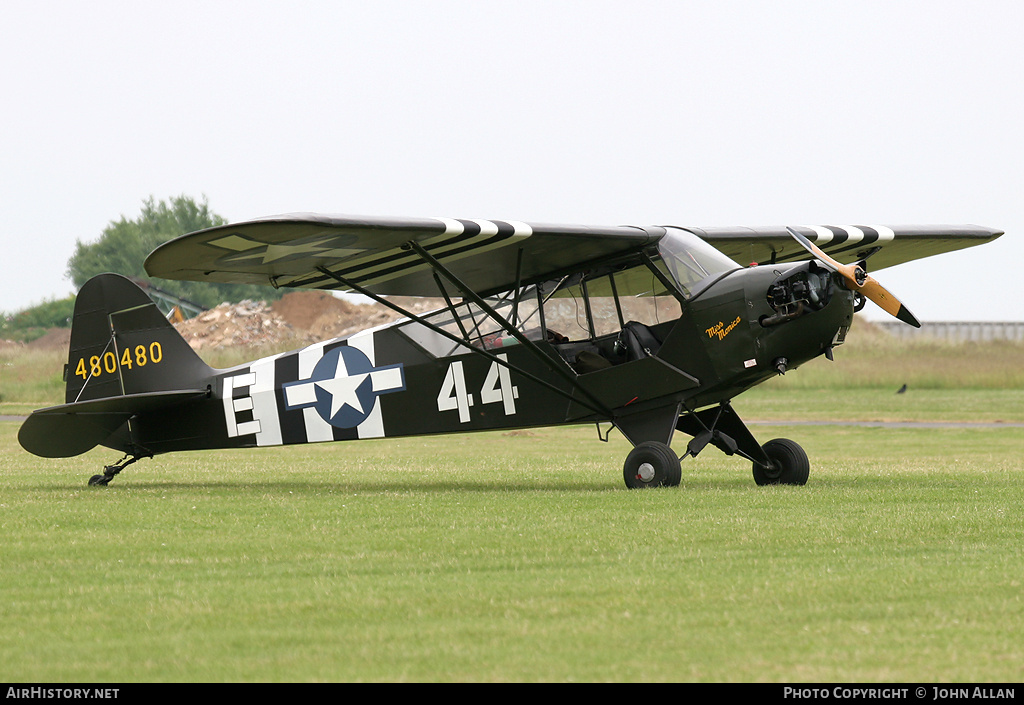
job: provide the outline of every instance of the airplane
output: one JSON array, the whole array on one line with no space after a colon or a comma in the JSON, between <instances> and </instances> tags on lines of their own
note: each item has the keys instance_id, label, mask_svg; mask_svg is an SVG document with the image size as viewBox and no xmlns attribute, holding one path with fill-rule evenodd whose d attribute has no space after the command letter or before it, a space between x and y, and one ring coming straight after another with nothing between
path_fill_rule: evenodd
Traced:
<instances>
[{"instance_id":1,"label":"airplane","mask_svg":"<svg viewBox=\"0 0 1024 705\"><path fill-rule=\"evenodd\" d=\"M617 428L632 445L622 467L628 489L680 485L682 458L695 457L709 445L750 462L756 485L807 483L811 463L799 443L782 438L759 444L732 406L732 400L747 389L823 355L831 360L867 299L908 325L921 326L909 309L866 272L991 241L1003 232L980 226L860 226L726 227L545 225L503 220L290 214L219 226L181 236L158 247L144 261L150 277L321 289L360 294L404 316L393 323L227 369L212 369L199 357L140 288L119 274L100 274L83 285L76 298L66 375L65 404L33 411L19 430L20 445L40 457L71 457L101 445L125 454L88 483L106 486L121 470L140 459L177 451L255 447L573 424L595 424L600 441ZM446 305L429 314L414 313L404 297L439 297ZM677 431L689 437L682 457L670 446Z\"/></svg>"}]
</instances>

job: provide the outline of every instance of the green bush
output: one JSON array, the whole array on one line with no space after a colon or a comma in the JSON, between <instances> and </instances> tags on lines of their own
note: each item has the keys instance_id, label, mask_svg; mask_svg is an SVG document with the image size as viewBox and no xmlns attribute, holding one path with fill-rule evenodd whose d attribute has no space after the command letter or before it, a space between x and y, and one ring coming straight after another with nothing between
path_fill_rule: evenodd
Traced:
<instances>
[{"instance_id":1,"label":"green bush","mask_svg":"<svg viewBox=\"0 0 1024 705\"><path fill-rule=\"evenodd\" d=\"M41 336L50 328L70 328L73 314L75 299L74 295L63 299L49 300L35 306L13 313L0 315L0 338L25 342L33 340Z\"/></svg>"}]
</instances>

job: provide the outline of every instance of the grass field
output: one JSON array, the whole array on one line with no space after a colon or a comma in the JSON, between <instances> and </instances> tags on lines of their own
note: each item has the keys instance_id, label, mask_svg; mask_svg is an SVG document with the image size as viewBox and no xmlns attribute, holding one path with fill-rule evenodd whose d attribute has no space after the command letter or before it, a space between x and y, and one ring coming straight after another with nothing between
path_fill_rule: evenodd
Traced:
<instances>
[{"instance_id":1,"label":"grass field","mask_svg":"<svg viewBox=\"0 0 1024 705\"><path fill-rule=\"evenodd\" d=\"M1018 682L1024 679L1024 452L1024 428L917 428L783 425L790 419L1024 421L1024 384L930 385L911 377L909 392L897 396L888 377L867 385L857 376L815 389L796 381L803 369L738 399L736 407L762 441L781 436L798 439L812 459L811 481L804 487L756 487L747 463L710 450L684 462L680 488L626 491L620 469L629 445L617 434L601 444L593 428L569 428L162 456L132 465L107 488L86 487L86 480L117 455L105 450L66 460L42 460L19 449L16 422L0 422L0 557L0 680L9 682L260 681L439 681ZM28 401L4 397L10 414Z\"/></svg>"},{"instance_id":2,"label":"grass field","mask_svg":"<svg viewBox=\"0 0 1024 705\"><path fill-rule=\"evenodd\" d=\"M102 451L62 462L34 458L16 448L16 423L0 423L0 526L4 532L0 650L0 679L8 681L936 681L1020 681L1024 675L1024 569L1021 429L936 430L829 427L755 429L761 438L797 435L815 462L810 483L803 488L754 486L746 463L709 452L685 463L681 488L625 491L618 471L627 447L621 439L599 444L590 428L544 430L513 436L494 434L311 446L267 451L184 454L136 464L107 488L87 488L86 477L112 458Z\"/></svg>"}]
</instances>

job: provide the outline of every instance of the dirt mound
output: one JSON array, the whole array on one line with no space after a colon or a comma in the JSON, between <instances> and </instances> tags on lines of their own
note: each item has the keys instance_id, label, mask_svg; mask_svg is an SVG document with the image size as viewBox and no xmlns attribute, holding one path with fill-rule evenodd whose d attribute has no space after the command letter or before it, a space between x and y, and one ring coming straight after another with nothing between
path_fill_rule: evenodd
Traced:
<instances>
[{"instance_id":1,"label":"dirt mound","mask_svg":"<svg viewBox=\"0 0 1024 705\"><path fill-rule=\"evenodd\" d=\"M309 290L289 293L271 306L272 311L284 321L294 330L313 340L318 340L343 336L368 328L375 327L399 318L398 314L385 307L374 304L359 304L344 300L322 291Z\"/></svg>"},{"instance_id":2,"label":"dirt mound","mask_svg":"<svg viewBox=\"0 0 1024 705\"><path fill-rule=\"evenodd\" d=\"M48 350L51 349L67 349L69 345L71 332L70 328L51 328L46 334L27 344L30 349Z\"/></svg>"},{"instance_id":3,"label":"dirt mound","mask_svg":"<svg viewBox=\"0 0 1024 705\"><path fill-rule=\"evenodd\" d=\"M178 330L194 349L242 346L293 345L297 347L322 340L350 335L358 331L379 326L400 318L399 314L386 307L375 303L361 304L338 298L327 292L314 290L304 290L289 293L270 305L260 302L247 301L236 304L223 304L186 321L176 324ZM416 314L443 306L441 299L402 299L401 303Z\"/></svg>"},{"instance_id":4,"label":"dirt mound","mask_svg":"<svg viewBox=\"0 0 1024 705\"><path fill-rule=\"evenodd\" d=\"M293 331L284 320L274 314L265 303L246 300L235 304L225 303L206 311L191 319L175 324L178 331L194 350L240 345L251 346L267 345L295 337Z\"/></svg>"},{"instance_id":5,"label":"dirt mound","mask_svg":"<svg viewBox=\"0 0 1024 705\"><path fill-rule=\"evenodd\" d=\"M320 318L329 317L352 316L355 306L324 291L309 290L293 292L286 295L272 305L273 311L280 316L292 326L299 329L310 329Z\"/></svg>"},{"instance_id":6,"label":"dirt mound","mask_svg":"<svg viewBox=\"0 0 1024 705\"><path fill-rule=\"evenodd\" d=\"M5 340L0 340L0 350L45 350L68 349L70 340L70 328L51 328L42 336L27 343L19 341Z\"/></svg>"},{"instance_id":7,"label":"dirt mound","mask_svg":"<svg viewBox=\"0 0 1024 705\"><path fill-rule=\"evenodd\" d=\"M339 298L327 292L315 290L301 290L286 294L279 300L269 305L264 302L245 301L238 303L225 303L174 325L195 350L236 346L289 346L298 347L322 340L350 335L358 331L379 326L400 318L399 314L384 306L374 303L360 304ZM68 348L70 340L70 328L54 328L40 338L28 344L0 340L2 348L23 347L36 350ZM396 297L396 302L414 313L419 314L442 307L443 299L423 299Z\"/></svg>"}]
</instances>

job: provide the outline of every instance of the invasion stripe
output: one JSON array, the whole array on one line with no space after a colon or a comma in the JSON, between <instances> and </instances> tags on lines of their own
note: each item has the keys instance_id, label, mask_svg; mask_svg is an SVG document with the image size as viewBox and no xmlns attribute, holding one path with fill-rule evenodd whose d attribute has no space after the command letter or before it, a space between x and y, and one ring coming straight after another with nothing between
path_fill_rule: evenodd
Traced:
<instances>
[{"instance_id":1,"label":"invasion stripe","mask_svg":"<svg viewBox=\"0 0 1024 705\"><path fill-rule=\"evenodd\" d=\"M532 228L525 223L514 221L459 220L435 218L445 226L445 232L420 243L439 260L453 261L471 254L482 253L532 235ZM365 286L386 282L402 274L410 273L430 268L414 252L393 248L393 249L349 262L337 273ZM308 285L317 282L330 281L329 277L301 275L287 281L278 280L280 286Z\"/></svg>"},{"instance_id":2,"label":"invasion stripe","mask_svg":"<svg viewBox=\"0 0 1024 705\"><path fill-rule=\"evenodd\" d=\"M339 272L340 275L352 278L355 282L365 286L390 280L401 274L424 268L424 264L418 254L409 250L399 250L383 259L375 267L347 267ZM431 238L428 245L421 244L426 249L439 258L445 255L440 250L451 247L476 247L482 239L495 236L497 232L497 226L486 229L476 221L459 221L463 229L447 238Z\"/></svg>"},{"instance_id":3,"label":"invasion stripe","mask_svg":"<svg viewBox=\"0 0 1024 705\"><path fill-rule=\"evenodd\" d=\"M480 227L480 231L475 238L459 243L444 243L433 248L425 248L437 259L447 264L469 256L479 254L512 244L532 234L532 229L524 224L516 224L497 221L466 221ZM414 260L400 266L396 266L384 272L376 272L376 276L366 280L362 272L355 277L355 281L364 286L374 285L395 279L399 276L432 269L430 265L421 261L413 252Z\"/></svg>"},{"instance_id":4,"label":"invasion stripe","mask_svg":"<svg viewBox=\"0 0 1024 705\"><path fill-rule=\"evenodd\" d=\"M848 234L847 243L858 243L864 239L864 232L859 228L855 226L839 226Z\"/></svg>"},{"instance_id":5,"label":"invasion stripe","mask_svg":"<svg viewBox=\"0 0 1024 705\"><path fill-rule=\"evenodd\" d=\"M828 244L830 248L835 248L845 243L849 238L849 234L842 228L835 226L825 226L833 233L833 237ZM821 248L827 252L827 248Z\"/></svg>"},{"instance_id":6,"label":"invasion stripe","mask_svg":"<svg viewBox=\"0 0 1024 705\"><path fill-rule=\"evenodd\" d=\"M868 251L872 250L871 245L883 245L895 239L895 234L893 230L886 226L858 226L864 233L864 240L845 243L842 247L834 249L830 254L834 255L838 255L857 250L861 250Z\"/></svg>"},{"instance_id":7,"label":"invasion stripe","mask_svg":"<svg viewBox=\"0 0 1024 705\"><path fill-rule=\"evenodd\" d=\"M359 439L384 437L385 433L381 406L379 396L374 396L372 412L355 428ZM347 340L350 346L359 350L365 354L369 360L372 368L377 368L374 343L375 343L374 333L361 332L355 335Z\"/></svg>"},{"instance_id":8,"label":"invasion stripe","mask_svg":"<svg viewBox=\"0 0 1024 705\"><path fill-rule=\"evenodd\" d=\"M811 226L804 225L799 227L815 232L815 244L828 254L834 256L854 250L863 249L870 245L887 243L895 240L895 233L891 228L884 226ZM776 261L782 262L793 261L798 261L806 257L804 250L797 250L789 254L778 257Z\"/></svg>"},{"instance_id":9,"label":"invasion stripe","mask_svg":"<svg viewBox=\"0 0 1024 705\"><path fill-rule=\"evenodd\" d=\"M279 417L283 444L307 443L305 423L298 415L288 412L284 405L284 394L280 394L278 401ZM285 383L298 381L298 354L287 354L278 357L275 363L275 386L279 387Z\"/></svg>"},{"instance_id":10,"label":"invasion stripe","mask_svg":"<svg viewBox=\"0 0 1024 705\"><path fill-rule=\"evenodd\" d=\"M815 244L822 247L833 239L834 236L832 231L825 227L821 226L802 226L815 232Z\"/></svg>"},{"instance_id":11,"label":"invasion stripe","mask_svg":"<svg viewBox=\"0 0 1024 705\"><path fill-rule=\"evenodd\" d=\"M894 232L890 227L875 225L877 226L872 226L878 234L878 242L891 241L896 237Z\"/></svg>"},{"instance_id":12,"label":"invasion stripe","mask_svg":"<svg viewBox=\"0 0 1024 705\"><path fill-rule=\"evenodd\" d=\"M329 441L334 440L333 427L328 423L317 413L316 409L310 406L301 409L305 426L307 442ZM316 365L326 352L325 347L330 341L322 341L302 349L298 353L298 380L305 380L310 378Z\"/></svg>"}]
</instances>

